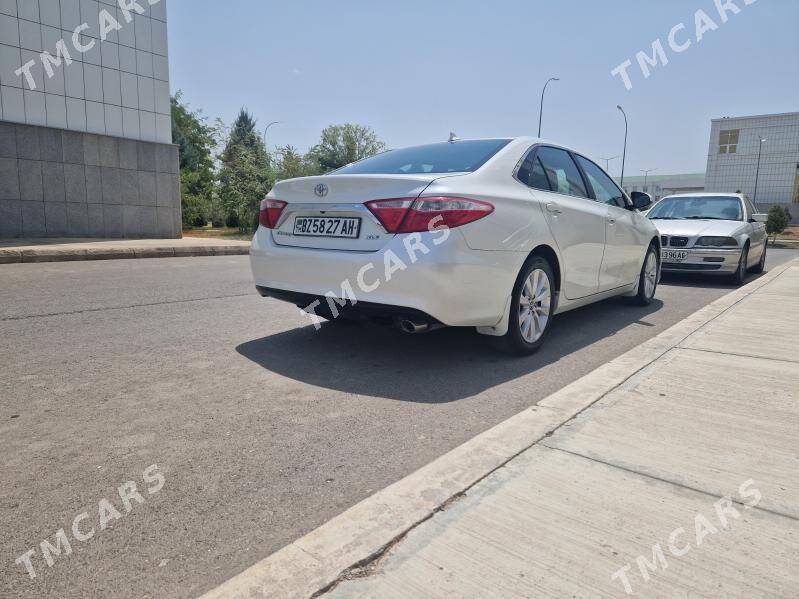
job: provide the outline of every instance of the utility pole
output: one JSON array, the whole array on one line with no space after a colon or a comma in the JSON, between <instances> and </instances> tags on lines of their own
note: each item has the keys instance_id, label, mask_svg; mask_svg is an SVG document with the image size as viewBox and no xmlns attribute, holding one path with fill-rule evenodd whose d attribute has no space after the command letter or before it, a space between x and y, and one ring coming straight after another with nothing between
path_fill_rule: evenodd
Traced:
<instances>
[{"instance_id":1,"label":"utility pole","mask_svg":"<svg viewBox=\"0 0 799 599\"><path fill-rule=\"evenodd\" d=\"M559 81L559 78L550 78L546 82L542 91L540 108L539 119L538 137L541 138L542 119L543 109L544 95L546 91L548 84L552 81Z\"/></svg>"},{"instance_id":2,"label":"utility pole","mask_svg":"<svg viewBox=\"0 0 799 599\"><path fill-rule=\"evenodd\" d=\"M606 167L605 171L609 173L609 162L612 160L619 158L620 156L617 156L619 155L607 158L603 157L599 157L600 160L604 160L606 163Z\"/></svg>"},{"instance_id":3,"label":"utility pole","mask_svg":"<svg viewBox=\"0 0 799 599\"><path fill-rule=\"evenodd\" d=\"M628 132L628 123L627 116L621 105L617 105L617 109L623 114L625 122L625 127L624 148L622 160L621 179L621 186L623 189L624 181L624 174L626 159L627 138Z\"/></svg>"},{"instance_id":4,"label":"utility pole","mask_svg":"<svg viewBox=\"0 0 799 599\"><path fill-rule=\"evenodd\" d=\"M275 122L270 122L266 127L264 131L263 137L264 145L266 146L267 135L269 128L273 126L274 125L281 124L281 122L277 121L273 121Z\"/></svg>"},{"instance_id":5,"label":"utility pole","mask_svg":"<svg viewBox=\"0 0 799 599\"><path fill-rule=\"evenodd\" d=\"M641 172L645 173L644 190L646 193L647 191L647 186L648 174L657 170L659 169L655 168L653 169L641 169Z\"/></svg>"},{"instance_id":6,"label":"utility pole","mask_svg":"<svg viewBox=\"0 0 799 599\"><path fill-rule=\"evenodd\" d=\"M765 138L758 136L759 140L759 148L757 164L753 203L756 203L757 198L757 194L759 175L760 162L761 162L762 147L763 143L767 141Z\"/></svg>"}]
</instances>

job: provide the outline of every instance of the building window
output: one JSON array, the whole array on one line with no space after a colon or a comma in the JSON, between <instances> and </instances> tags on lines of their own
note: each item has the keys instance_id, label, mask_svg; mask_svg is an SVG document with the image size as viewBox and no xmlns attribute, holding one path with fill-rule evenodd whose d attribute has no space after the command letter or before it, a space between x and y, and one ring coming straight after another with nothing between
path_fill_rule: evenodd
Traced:
<instances>
[{"instance_id":1,"label":"building window","mask_svg":"<svg viewBox=\"0 0 799 599\"><path fill-rule=\"evenodd\" d=\"M720 132L719 154L726 154L737 153L737 146L739 138L739 134L740 130L729 130Z\"/></svg>"}]
</instances>

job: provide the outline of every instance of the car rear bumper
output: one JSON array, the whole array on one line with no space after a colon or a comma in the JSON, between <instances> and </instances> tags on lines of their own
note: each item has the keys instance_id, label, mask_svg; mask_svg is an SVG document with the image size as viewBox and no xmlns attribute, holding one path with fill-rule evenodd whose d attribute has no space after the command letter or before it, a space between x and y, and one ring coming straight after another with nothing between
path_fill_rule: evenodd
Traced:
<instances>
[{"instance_id":1,"label":"car rear bumper","mask_svg":"<svg viewBox=\"0 0 799 599\"><path fill-rule=\"evenodd\" d=\"M441 232L394 236L381 250L374 252L360 252L298 248L275 244L269 229L259 228L252 241L250 260L255 283L262 294L299 304L329 297L341 299L355 299L363 308L388 315L395 310L399 315L407 312L422 313L448 326L493 326L501 319L517 275L526 257L523 252L471 250L458 230L450 230L448 239L438 246L433 242L441 237ZM428 251L409 251L410 237L421 243Z\"/></svg>"},{"instance_id":2,"label":"car rear bumper","mask_svg":"<svg viewBox=\"0 0 799 599\"><path fill-rule=\"evenodd\" d=\"M670 262L665 259L662 260L662 271L667 272L694 272L706 274L734 274L738 267L741 256L741 249L688 249L682 250L670 248L669 251L687 251L687 258L678 262Z\"/></svg>"}]
</instances>

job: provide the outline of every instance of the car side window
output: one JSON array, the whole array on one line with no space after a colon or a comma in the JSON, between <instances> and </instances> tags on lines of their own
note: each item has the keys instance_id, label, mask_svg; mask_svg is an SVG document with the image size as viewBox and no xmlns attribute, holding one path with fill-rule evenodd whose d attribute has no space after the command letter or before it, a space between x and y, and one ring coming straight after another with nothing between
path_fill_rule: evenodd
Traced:
<instances>
[{"instance_id":1,"label":"car side window","mask_svg":"<svg viewBox=\"0 0 799 599\"><path fill-rule=\"evenodd\" d=\"M625 204L624 195L622 191L603 170L592 162L577 154L577 159L584 171L594 192L597 201L622 208L625 208Z\"/></svg>"},{"instance_id":2,"label":"car side window","mask_svg":"<svg viewBox=\"0 0 799 599\"><path fill-rule=\"evenodd\" d=\"M559 193L584 198L589 198L579 169L567 151L546 146L538 148L536 155L548 185L549 190Z\"/></svg>"},{"instance_id":3,"label":"car side window","mask_svg":"<svg viewBox=\"0 0 799 599\"><path fill-rule=\"evenodd\" d=\"M552 191L540 160L536 155L535 150L531 150L527 155L518 170L517 176L520 181L533 188L549 191Z\"/></svg>"}]
</instances>

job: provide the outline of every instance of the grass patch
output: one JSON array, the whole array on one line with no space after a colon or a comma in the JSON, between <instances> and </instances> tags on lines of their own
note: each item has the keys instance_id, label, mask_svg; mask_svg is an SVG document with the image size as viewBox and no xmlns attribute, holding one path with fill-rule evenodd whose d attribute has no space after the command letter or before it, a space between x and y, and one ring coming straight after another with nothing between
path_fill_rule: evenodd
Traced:
<instances>
[{"instance_id":1,"label":"grass patch","mask_svg":"<svg viewBox=\"0 0 799 599\"><path fill-rule=\"evenodd\" d=\"M778 235L778 239L783 239L793 241L799 241L799 225L789 225L784 232Z\"/></svg>"},{"instance_id":2,"label":"grass patch","mask_svg":"<svg viewBox=\"0 0 799 599\"><path fill-rule=\"evenodd\" d=\"M252 234L241 234L237 228L229 228L225 227L221 228L204 227L202 228L192 228L183 230L183 237L206 238L235 240L250 241L252 238Z\"/></svg>"}]
</instances>

